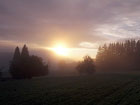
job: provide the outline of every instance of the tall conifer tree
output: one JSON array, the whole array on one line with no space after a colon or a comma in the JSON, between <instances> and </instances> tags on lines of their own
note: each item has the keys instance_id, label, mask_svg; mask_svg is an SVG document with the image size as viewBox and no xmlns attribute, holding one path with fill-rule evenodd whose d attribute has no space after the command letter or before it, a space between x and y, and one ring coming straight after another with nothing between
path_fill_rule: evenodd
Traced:
<instances>
[{"instance_id":1,"label":"tall conifer tree","mask_svg":"<svg viewBox=\"0 0 140 105\"><path fill-rule=\"evenodd\" d=\"M29 53L28 49L26 45L24 45L22 49L21 56L21 57L25 58L29 57Z\"/></svg>"},{"instance_id":2,"label":"tall conifer tree","mask_svg":"<svg viewBox=\"0 0 140 105\"><path fill-rule=\"evenodd\" d=\"M19 47L16 47L13 58L13 61L19 61L20 57L20 52Z\"/></svg>"}]
</instances>

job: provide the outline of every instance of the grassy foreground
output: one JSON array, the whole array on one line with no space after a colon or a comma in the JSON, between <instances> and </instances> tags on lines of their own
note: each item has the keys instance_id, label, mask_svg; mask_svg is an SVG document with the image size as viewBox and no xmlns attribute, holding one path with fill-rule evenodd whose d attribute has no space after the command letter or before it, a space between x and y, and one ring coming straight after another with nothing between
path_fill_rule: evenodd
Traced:
<instances>
[{"instance_id":1,"label":"grassy foreground","mask_svg":"<svg viewBox=\"0 0 140 105\"><path fill-rule=\"evenodd\" d=\"M0 82L0 105L140 105L140 74L96 74L92 76L68 77L52 77L40 78L36 78L29 80L11 80Z\"/></svg>"}]
</instances>

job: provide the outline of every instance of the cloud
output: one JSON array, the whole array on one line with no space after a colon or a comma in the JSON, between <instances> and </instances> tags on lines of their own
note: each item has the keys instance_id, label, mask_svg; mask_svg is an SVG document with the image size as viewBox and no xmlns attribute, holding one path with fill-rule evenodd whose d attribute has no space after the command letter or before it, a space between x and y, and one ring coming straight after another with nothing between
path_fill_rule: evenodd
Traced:
<instances>
[{"instance_id":1,"label":"cloud","mask_svg":"<svg viewBox=\"0 0 140 105\"><path fill-rule=\"evenodd\" d=\"M121 18L123 19L119 22L115 24L111 23L113 24L106 24L102 25L96 29L96 32L100 34L102 36L107 37L105 38L111 41L122 40L122 39L126 39L131 38L129 39L134 38L139 38L140 36L140 27L139 20L138 18L134 18L138 20L132 20L134 19L129 20L128 18Z\"/></svg>"},{"instance_id":2,"label":"cloud","mask_svg":"<svg viewBox=\"0 0 140 105\"><path fill-rule=\"evenodd\" d=\"M97 49L98 48L98 44L96 43L85 42L81 42L79 45L82 47L87 48L93 48Z\"/></svg>"},{"instance_id":3,"label":"cloud","mask_svg":"<svg viewBox=\"0 0 140 105\"><path fill-rule=\"evenodd\" d=\"M0 40L10 40L15 41L17 40L24 43L33 43L37 44L41 46L50 46L54 40L64 40L72 45L69 47L78 47L80 43L86 42L95 43L101 44L107 41L114 40L114 41L120 39L120 38L139 37L140 29L139 19L140 15L139 10L140 12L140 1L138 0L100 0L58 0L19 0L5 0L0 2ZM84 44L83 48L86 45Z\"/></svg>"}]
</instances>

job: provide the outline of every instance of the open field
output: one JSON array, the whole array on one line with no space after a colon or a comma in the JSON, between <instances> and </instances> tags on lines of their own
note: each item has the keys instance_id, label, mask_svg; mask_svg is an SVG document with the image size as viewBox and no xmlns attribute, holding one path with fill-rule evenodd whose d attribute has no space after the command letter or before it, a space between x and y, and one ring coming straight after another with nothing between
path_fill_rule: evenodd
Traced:
<instances>
[{"instance_id":1,"label":"open field","mask_svg":"<svg viewBox=\"0 0 140 105\"><path fill-rule=\"evenodd\" d=\"M92 76L66 77L54 77L36 78L29 80L11 80L0 82L0 105L140 105L140 74L96 74Z\"/></svg>"}]
</instances>

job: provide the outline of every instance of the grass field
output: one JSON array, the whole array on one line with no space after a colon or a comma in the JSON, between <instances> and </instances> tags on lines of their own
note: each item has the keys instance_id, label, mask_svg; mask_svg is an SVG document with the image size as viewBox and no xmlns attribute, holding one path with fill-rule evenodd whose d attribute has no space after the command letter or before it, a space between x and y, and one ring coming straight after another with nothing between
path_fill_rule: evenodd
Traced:
<instances>
[{"instance_id":1,"label":"grass field","mask_svg":"<svg viewBox=\"0 0 140 105\"><path fill-rule=\"evenodd\" d=\"M140 105L140 74L96 74L92 76L67 77L52 77L36 78L29 80L15 80L1 81L0 84L0 105Z\"/></svg>"}]
</instances>

